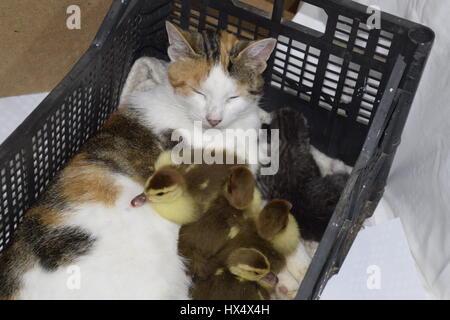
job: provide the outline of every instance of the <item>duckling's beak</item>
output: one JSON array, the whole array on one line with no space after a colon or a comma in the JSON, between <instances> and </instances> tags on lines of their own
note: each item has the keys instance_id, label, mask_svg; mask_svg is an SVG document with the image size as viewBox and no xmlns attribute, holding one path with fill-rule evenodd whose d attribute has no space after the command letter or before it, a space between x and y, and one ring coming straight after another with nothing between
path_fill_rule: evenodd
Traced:
<instances>
[{"instance_id":1,"label":"duckling's beak","mask_svg":"<svg viewBox=\"0 0 450 320\"><path fill-rule=\"evenodd\" d=\"M278 278L273 272L269 272L267 275L260 279L260 281L266 282L269 285L273 287L275 287L276 286L278 282Z\"/></svg>"},{"instance_id":2,"label":"duckling's beak","mask_svg":"<svg viewBox=\"0 0 450 320\"><path fill-rule=\"evenodd\" d=\"M145 193L142 193L140 194L131 200L131 206L134 207L140 207L144 205L148 200L148 199Z\"/></svg>"}]
</instances>

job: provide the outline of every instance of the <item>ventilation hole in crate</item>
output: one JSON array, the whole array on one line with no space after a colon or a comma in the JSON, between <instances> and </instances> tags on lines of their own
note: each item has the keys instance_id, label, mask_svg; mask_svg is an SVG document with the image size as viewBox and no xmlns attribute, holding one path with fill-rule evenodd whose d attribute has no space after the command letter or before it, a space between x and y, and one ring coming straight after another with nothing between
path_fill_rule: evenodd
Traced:
<instances>
[{"instance_id":1,"label":"ventilation hole in crate","mask_svg":"<svg viewBox=\"0 0 450 320\"><path fill-rule=\"evenodd\" d=\"M269 37L270 33L268 29L262 27L258 27L257 30L257 37L255 38L264 38Z\"/></svg>"},{"instance_id":2,"label":"ventilation hole in crate","mask_svg":"<svg viewBox=\"0 0 450 320\"><path fill-rule=\"evenodd\" d=\"M87 126L87 125L94 116L94 111L95 109L93 105L94 90L93 87L85 86L83 89L84 111L83 117L83 121L86 125L84 131L83 142L85 141L95 133L95 128L92 126ZM118 97L115 98L118 99Z\"/></svg>"},{"instance_id":3,"label":"ventilation hole in crate","mask_svg":"<svg viewBox=\"0 0 450 320\"><path fill-rule=\"evenodd\" d=\"M199 31L200 26L203 24L205 29L209 29L218 30L220 15L218 10L209 7L205 7L202 2L194 1L191 3L192 7L189 13L189 25L188 29L192 31ZM251 40L268 37L270 33L268 29L259 27L254 24L244 20L242 20L237 17L229 14L226 18L226 23L227 25L226 30L231 33L239 37L247 40ZM182 3L179 1L174 1L174 10L171 12L170 19L173 23L180 25L182 14Z\"/></svg>"},{"instance_id":4,"label":"ventilation hole in crate","mask_svg":"<svg viewBox=\"0 0 450 320\"><path fill-rule=\"evenodd\" d=\"M364 54L367 44L369 37L369 31L368 27L364 24L363 23L359 23L359 27L356 33L356 37L353 49L353 51L360 54Z\"/></svg>"},{"instance_id":5,"label":"ventilation hole in crate","mask_svg":"<svg viewBox=\"0 0 450 320\"><path fill-rule=\"evenodd\" d=\"M110 112L110 107L111 103L110 98L111 96L110 87L106 84L100 87L100 98L99 113L99 117L97 125L99 129L102 126L109 116Z\"/></svg>"},{"instance_id":6,"label":"ventilation hole in crate","mask_svg":"<svg viewBox=\"0 0 450 320\"><path fill-rule=\"evenodd\" d=\"M192 9L191 9L190 13L192 17L196 17L198 19L200 16L200 12L198 10Z\"/></svg>"},{"instance_id":7,"label":"ventilation hole in crate","mask_svg":"<svg viewBox=\"0 0 450 320\"><path fill-rule=\"evenodd\" d=\"M173 5L175 9L181 10L182 6L182 1L178 0L173 0Z\"/></svg>"},{"instance_id":8,"label":"ventilation hole in crate","mask_svg":"<svg viewBox=\"0 0 450 320\"><path fill-rule=\"evenodd\" d=\"M356 121L362 124L367 125L369 124L370 120L366 118L361 116L357 116Z\"/></svg>"},{"instance_id":9,"label":"ventilation hole in crate","mask_svg":"<svg viewBox=\"0 0 450 320\"><path fill-rule=\"evenodd\" d=\"M65 105L62 105L54 114L50 116L50 126L51 142L52 150L50 153L52 157L51 160L54 166L57 170L61 169L66 159L66 127L65 122L66 112Z\"/></svg>"},{"instance_id":10,"label":"ventilation hole in crate","mask_svg":"<svg viewBox=\"0 0 450 320\"><path fill-rule=\"evenodd\" d=\"M346 48L350 38L351 30L352 32L353 19L346 17L342 15L338 15L338 20L336 24L333 43L339 46Z\"/></svg>"},{"instance_id":11,"label":"ventilation hole in crate","mask_svg":"<svg viewBox=\"0 0 450 320\"><path fill-rule=\"evenodd\" d=\"M240 38L242 38L248 40L253 40L255 39L255 35L256 25L253 24L247 21L239 19L237 17L229 15L227 19L227 24L228 22L227 28L228 32L234 34Z\"/></svg>"},{"instance_id":12,"label":"ventilation hole in crate","mask_svg":"<svg viewBox=\"0 0 450 320\"><path fill-rule=\"evenodd\" d=\"M339 46L344 48L348 48L353 28L355 28L355 21L352 19L342 15L339 15L338 20L336 24L333 43ZM364 54L366 49L369 37L369 31L368 26L362 23L358 23L358 27L355 31L357 35L354 35L354 42L352 43L353 51L360 54Z\"/></svg>"},{"instance_id":13,"label":"ventilation hole in crate","mask_svg":"<svg viewBox=\"0 0 450 320\"><path fill-rule=\"evenodd\" d=\"M320 50L316 48L308 46L304 43L294 40L280 34L275 52L274 65L272 73L271 85L287 93L298 97L309 102L311 98L311 94L317 68L318 60L320 54Z\"/></svg>"},{"instance_id":14,"label":"ventilation hole in crate","mask_svg":"<svg viewBox=\"0 0 450 320\"><path fill-rule=\"evenodd\" d=\"M321 95L319 101L319 106L323 108L328 110L332 110L333 106L332 105L335 100L338 83L341 75L342 69L343 59L334 55L330 54L327 65L322 86Z\"/></svg>"},{"instance_id":15,"label":"ventilation hole in crate","mask_svg":"<svg viewBox=\"0 0 450 320\"><path fill-rule=\"evenodd\" d=\"M33 174L36 193L35 196L36 198L43 191L50 179L50 157L48 126L46 122L42 128L38 131L36 135L32 137L32 156L34 165L33 170Z\"/></svg>"},{"instance_id":16,"label":"ventilation hole in crate","mask_svg":"<svg viewBox=\"0 0 450 320\"><path fill-rule=\"evenodd\" d=\"M255 39L255 37L256 25L247 21L243 20L242 19L240 26L241 24L241 31L240 36L242 36L248 39L252 39L251 40Z\"/></svg>"},{"instance_id":17,"label":"ventilation hole in crate","mask_svg":"<svg viewBox=\"0 0 450 320\"><path fill-rule=\"evenodd\" d=\"M179 25L181 20L181 14L182 6L182 2L178 0L174 0L173 3L173 10L170 15L169 17L172 22Z\"/></svg>"},{"instance_id":18,"label":"ventilation hole in crate","mask_svg":"<svg viewBox=\"0 0 450 320\"><path fill-rule=\"evenodd\" d=\"M350 104L352 101L355 93L355 89L360 69L360 65L356 64L357 63L350 62L348 66L346 74L340 99L340 104Z\"/></svg>"},{"instance_id":19,"label":"ventilation hole in crate","mask_svg":"<svg viewBox=\"0 0 450 320\"><path fill-rule=\"evenodd\" d=\"M22 220L25 209L27 207L29 198L26 185L27 181L26 176L25 163L26 155L23 150L11 157L10 160L4 163L5 167L0 170L1 191L0 206L0 251L9 243L12 231L16 230L19 222Z\"/></svg>"},{"instance_id":20,"label":"ventilation hole in crate","mask_svg":"<svg viewBox=\"0 0 450 320\"><path fill-rule=\"evenodd\" d=\"M391 33L381 29L380 34L378 40L377 45L375 49L374 58L384 63L386 62L389 55L394 35Z\"/></svg>"},{"instance_id":21,"label":"ventilation hole in crate","mask_svg":"<svg viewBox=\"0 0 450 320\"><path fill-rule=\"evenodd\" d=\"M169 20L176 25L180 25L181 23L180 24L181 18L181 13L177 11L173 11L169 17Z\"/></svg>"},{"instance_id":22,"label":"ventilation hole in crate","mask_svg":"<svg viewBox=\"0 0 450 320\"><path fill-rule=\"evenodd\" d=\"M67 107L68 113L68 129L69 143L70 155L73 155L79 148L84 141L83 140L82 132L83 126L83 117L84 101L82 100L83 94L83 88L78 88L73 92L72 96L69 96L65 103Z\"/></svg>"},{"instance_id":23,"label":"ventilation hole in crate","mask_svg":"<svg viewBox=\"0 0 450 320\"><path fill-rule=\"evenodd\" d=\"M357 121L366 125L370 122L373 112L374 106L379 104L378 93L380 85L382 78L382 73L372 69L370 69L364 89L361 100L361 105L358 112Z\"/></svg>"}]
</instances>

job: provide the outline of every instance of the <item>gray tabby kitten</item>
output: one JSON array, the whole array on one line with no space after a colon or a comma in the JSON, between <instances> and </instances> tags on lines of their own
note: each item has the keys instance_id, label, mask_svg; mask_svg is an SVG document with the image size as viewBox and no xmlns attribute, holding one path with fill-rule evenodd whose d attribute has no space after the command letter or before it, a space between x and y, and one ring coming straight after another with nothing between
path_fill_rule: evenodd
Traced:
<instances>
[{"instance_id":1,"label":"gray tabby kitten","mask_svg":"<svg viewBox=\"0 0 450 320\"><path fill-rule=\"evenodd\" d=\"M301 113L291 108L284 108L273 112L269 129L279 129L280 137L280 160L279 171L274 175L261 175L257 177L258 186L262 193L264 199L282 198L291 202L293 206L292 212L298 222L303 240L320 241L330 220L341 193L348 179L349 175L345 173L337 173L322 177L319 168L310 151L309 129L305 119Z\"/></svg>"}]
</instances>

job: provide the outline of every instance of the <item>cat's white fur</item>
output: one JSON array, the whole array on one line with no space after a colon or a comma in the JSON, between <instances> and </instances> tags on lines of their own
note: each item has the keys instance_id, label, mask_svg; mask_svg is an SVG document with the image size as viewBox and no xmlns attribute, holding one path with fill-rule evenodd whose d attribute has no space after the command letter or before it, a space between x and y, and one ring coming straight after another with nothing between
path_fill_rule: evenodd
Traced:
<instances>
[{"instance_id":1,"label":"cat's white fur","mask_svg":"<svg viewBox=\"0 0 450 320\"><path fill-rule=\"evenodd\" d=\"M173 136L177 141L181 140L188 145L197 148L222 148L234 151L243 159L249 160L254 173L258 167L258 161L267 154L267 150L262 145L258 151L259 130L262 124L262 118L267 118L268 114L259 107L259 99L242 96L229 100L229 97L237 96L237 84L234 79L225 73L221 66L214 66L205 80L202 84L201 90L204 95L194 93L187 97L178 95L168 83L167 78L150 91L133 93L127 100L133 107L142 110L143 120L158 135L165 133L168 129L177 130L178 136ZM222 120L217 126L213 127L207 121L208 117ZM237 139L226 139L227 132L233 134ZM243 136L242 131L249 130L250 134ZM195 134L200 128L202 135ZM198 124L196 129L194 123Z\"/></svg>"},{"instance_id":2,"label":"cat's white fur","mask_svg":"<svg viewBox=\"0 0 450 320\"><path fill-rule=\"evenodd\" d=\"M125 176L114 175L115 182L123 188L114 208L106 208L98 204L84 205L67 214L68 219L66 225L78 226L90 232L97 239L91 252L68 267L61 267L53 272L47 272L37 265L23 276L24 285L19 295L20 299L188 299L190 280L186 275L183 263L177 252L177 242L179 226L160 217L148 206L133 209L130 205L130 199L142 192L142 187Z\"/></svg>"},{"instance_id":3,"label":"cat's white fur","mask_svg":"<svg viewBox=\"0 0 450 320\"><path fill-rule=\"evenodd\" d=\"M345 163L338 159L334 159L329 157L320 151L315 147L311 146L310 151L315 161L319 168L321 175L324 176L330 175L338 173L346 173L350 174L352 170L352 167L345 165Z\"/></svg>"},{"instance_id":4,"label":"cat's white fur","mask_svg":"<svg viewBox=\"0 0 450 320\"><path fill-rule=\"evenodd\" d=\"M258 99L242 96L229 100L230 97L238 96L236 81L225 73L220 66L214 66L208 76L202 84L201 91L205 96L195 92L188 97L177 95L166 79L152 90L145 92L139 92L130 96L128 100L133 106L143 111L144 115L144 121L151 126L156 134L162 134L168 129L183 129L187 131L179 131L189 144L195 147L203 147L203 140L190 139L194 136L194 122L198 122L206 135L213 140L215 135L224 134L226 129L251 129L256 130L260 129L262 123L261 118L263 111L259 108ZM217 126L213 127L207 121L208 117L222 120Z\"/></svg>"}]
</instances>

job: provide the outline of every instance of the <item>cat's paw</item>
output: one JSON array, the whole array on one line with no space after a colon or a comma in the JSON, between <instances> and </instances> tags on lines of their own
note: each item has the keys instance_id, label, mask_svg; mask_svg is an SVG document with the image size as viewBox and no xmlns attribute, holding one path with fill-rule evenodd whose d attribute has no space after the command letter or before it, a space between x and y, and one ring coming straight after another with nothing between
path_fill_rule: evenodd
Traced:
<instances>
[{"instance_id":1,"label":"cat's paw","mask_svg":"<svg viewBox=\"0 0 450 320\"><path fill-rule=\"evenodd\" d=\"M262 124L270 124L272 121L272 114L262 109L260 109L259 112L259 116Z\"/></svg>"},{"instance_id":2,"label":"cat's paw","mask_svg":"<svg viewBox=\"0 0 450 320\"><path fill-rule=\"evenodd\" d=\"M314 241L310 240L312 241L303 241L303 244L305 248L306 252L311 259L315 254L316 250L317 251L319 244L319 242Z\"/></svg>"},{"instance_id":3,"label":"cat's paw","mask_svg":"<svg viewBox=\"0 0 450 320\"><path fill-rule=\"evenodd\" d=\"M290 273L285 267L278 275L278 283L276 287L274 295L274 299L281 300L289 300L294 299L296 295L299 288L300 284Z\"/></svg>"},{"instance_id":4,"label":"cat's paw","mask_svg":"<svg viewBox=\"0 0 450 320\"><path fill-rule=\"evenodd\" d=\"M345 165L346 164L342 161L337 159L333 159L331 162L330 167L331 174L344 173L350 174L352 170L353 169L349 166Z\"/></svg>"},{"instance_id":5,"label":"cat's paw","mask_svg":"<svg viewBox=\"0 0 450 320\"><path fill-rule=\"evenodd\" d=\"M311 262L311 258L306 250L305 246L301 241L296 251L287 258L287 269L294 278L300 283L303 279Z\"/></svg>"},{"instance_id":6,"label":"cat's paw","mask_svg":"<svg viewBox=\"0 0 450 320\"><path fill-rule=\"evenodd\" d=\"M346 173L350 174L352 170L352 167L348 166L342 161L338 159L331 158L326 155L314 147L310 146L310 151L316 163L319 168L322 178L323 177L334 174L342 173Z\"/></svg>"}]
</instances>

